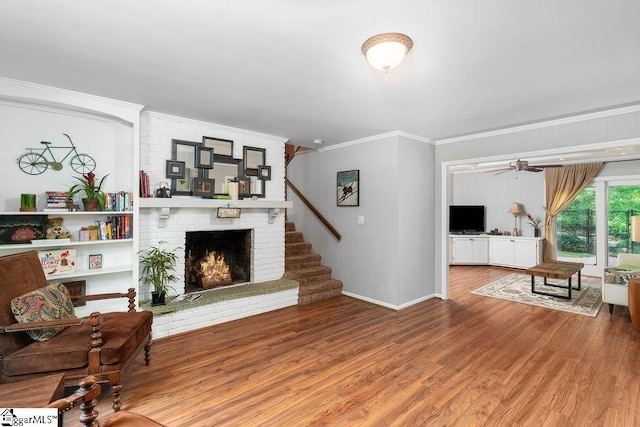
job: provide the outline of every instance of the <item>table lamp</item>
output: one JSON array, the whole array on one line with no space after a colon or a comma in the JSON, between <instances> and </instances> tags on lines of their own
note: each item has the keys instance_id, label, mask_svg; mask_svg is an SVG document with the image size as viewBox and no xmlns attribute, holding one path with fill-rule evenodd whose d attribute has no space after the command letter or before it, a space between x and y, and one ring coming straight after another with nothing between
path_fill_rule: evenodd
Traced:
<instances>
[{"instance_id":1,"label":"table lamp","mask_svg":"<svg viewBox=\"0 0 640 427\"><path fill-rule=\"evenodd\" d=\"M509 209L508 212L514 215L514 227L512 233L513 236L518 236L519 232L517 226L517 216L525 214L524 210L520 204L516 202L514 202Z\"/></svg>"}]
</instances>

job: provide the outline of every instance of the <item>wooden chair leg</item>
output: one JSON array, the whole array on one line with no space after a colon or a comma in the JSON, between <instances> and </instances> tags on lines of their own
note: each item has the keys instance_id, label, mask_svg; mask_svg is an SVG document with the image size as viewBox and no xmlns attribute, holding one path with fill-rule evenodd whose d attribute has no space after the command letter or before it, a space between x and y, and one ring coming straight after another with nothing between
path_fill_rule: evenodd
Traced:
<instances>
[{"instance_id":1,"label":"wooden chair leg","mask_svg":"<svg viewBox=\"0 0 640 427\"><path fill-rule=\"evenodd\" d=\"M145 345L144 350L145 364L148 366L150 363L150 353L152 342L150 339L149 342Z\"/></svg>"},{"instance_id":2,"label":"wooden chair leg","mask_svg":"<svg viewBox=\"0 0 640 427\"><path fill-rule=\"evenodd\" d=\"M119 382L118 383L114 383L111 387L113 395L113 405L112 405L114 412L118 412L120 410L121 406L121 396L122 384L123 383Z\"/></svg>"}]
</instances>

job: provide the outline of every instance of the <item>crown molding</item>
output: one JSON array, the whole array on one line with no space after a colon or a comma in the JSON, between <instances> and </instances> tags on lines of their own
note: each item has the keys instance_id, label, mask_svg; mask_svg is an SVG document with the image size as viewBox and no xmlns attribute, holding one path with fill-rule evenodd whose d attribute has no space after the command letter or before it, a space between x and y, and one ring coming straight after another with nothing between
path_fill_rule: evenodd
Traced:
<instances>
[{"instance_id":1,"label":"crown molding","mask_svg":"<svg viewBox=\"0 0 640 427\"><path fill-rule=\"evenodd\" d=\"M430 144L434 144L433 140L420 136L411 134L400 130L395 130L397 131L393 131L345 142L317 149L318 152L328 151L345 148L356 145L386 138L403 137L415 140L421 142Z\"/></svg>"},{"instance_id":2,"label":"crown molding","mask_svg":"<svg viewBox=\"0 0 640 427\"><path fill-rule=\"evenodd\" d=\"M609 117L623 114L640 112L640 104L629 106L579 115L539 122L478 133L457 137L441 139L435 141L435 145L441 145L495 136L508 134L525 131L545 128L559 125L575 123L583 121Z\"/></svg>"},{"instance_id":3,"label":"crown molding","mask_svg":"<svg viewBox=\"0 0 640 427\"><path fill-rule=\"evenodd\" d=\"M2 77L0 77L0 97L13 101L37 104L62 108L83 112L89 112L116 117L130 123L139 123L139 115L144 106L142 105L98 96L39 84Z\"/></svg>"}]
</instances>

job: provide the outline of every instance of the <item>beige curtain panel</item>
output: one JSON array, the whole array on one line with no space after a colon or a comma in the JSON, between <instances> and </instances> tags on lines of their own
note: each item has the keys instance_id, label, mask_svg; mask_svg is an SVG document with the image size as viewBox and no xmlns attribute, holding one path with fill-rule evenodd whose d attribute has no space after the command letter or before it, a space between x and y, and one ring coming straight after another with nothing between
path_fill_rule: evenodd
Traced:
<instances>
[{"instance_id":1,"label":"beige curtain panel","mask_svg":"<svg viewBox=\"0 0 640 427\"><path fill-rule=\"evenodd\" d=\"M545 241L544 260L556 260L557 254L556 231L556 226L555 217L569 206L572 202L597 174L603 165L603 163L596 163L569 165L559 168L549 168L545 169L546 202L545 211Z\"/></svg>"}]
</instances>

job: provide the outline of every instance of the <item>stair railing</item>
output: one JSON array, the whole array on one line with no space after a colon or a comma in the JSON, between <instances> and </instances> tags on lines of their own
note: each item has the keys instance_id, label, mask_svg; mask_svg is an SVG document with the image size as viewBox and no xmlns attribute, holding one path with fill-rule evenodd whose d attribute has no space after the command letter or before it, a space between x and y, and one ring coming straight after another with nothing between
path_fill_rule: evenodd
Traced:
<instances>
[{"instance_id":1,"label":"stair railing","mask_svg":"<svg viewBox=\"0 0 640 427\"><path fill-rule=\"evenodd\" d=\"M298 197L310 210L338 241L342 240L341 239L341 235L315 207L286 176L285 178L285 182L293 191Z\"/></svg>"}]
</instances>

